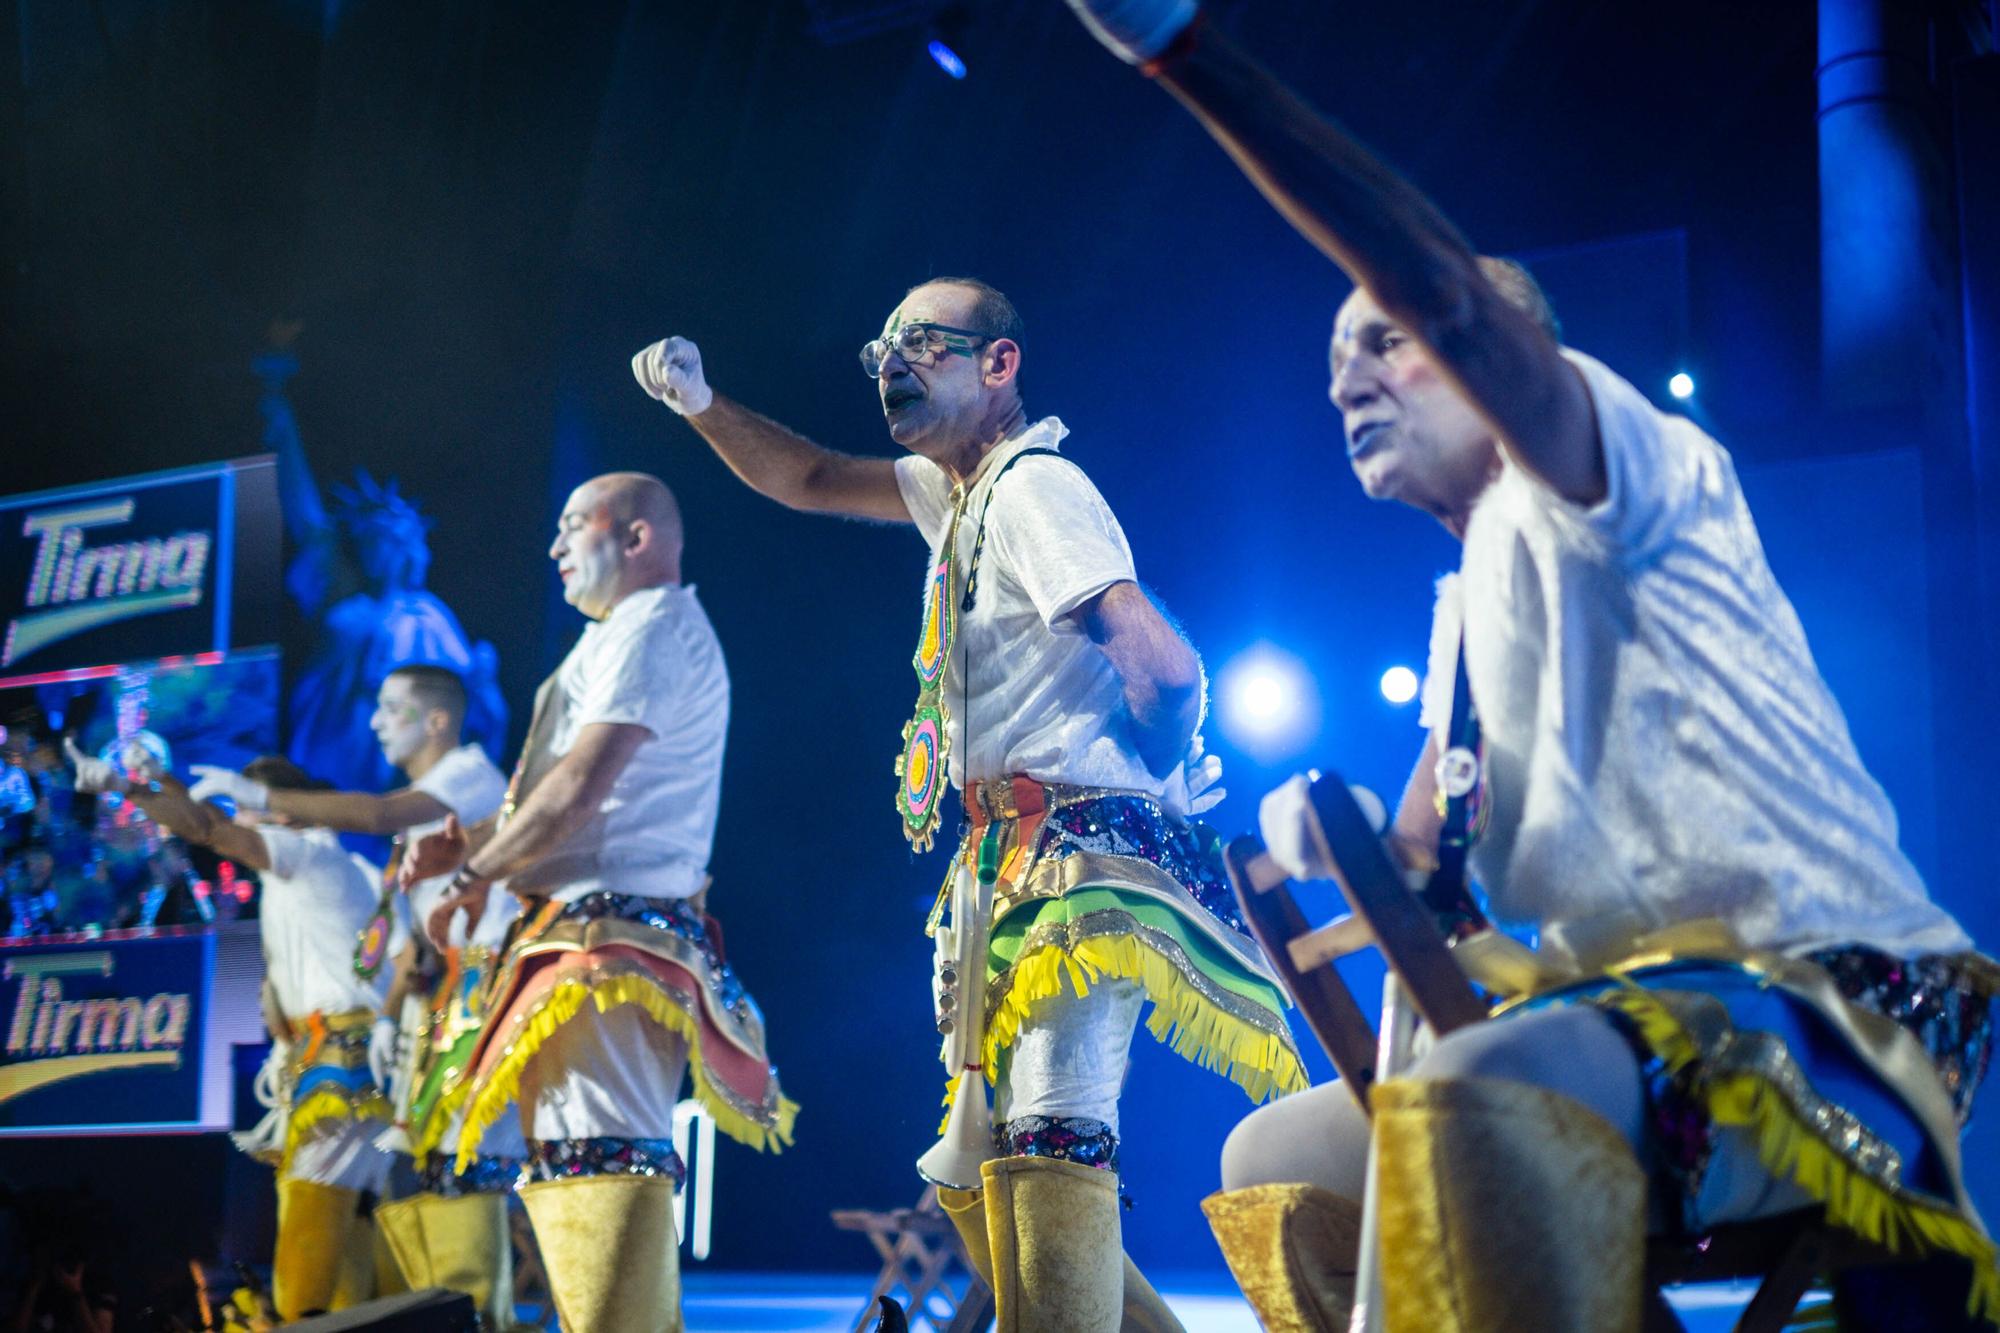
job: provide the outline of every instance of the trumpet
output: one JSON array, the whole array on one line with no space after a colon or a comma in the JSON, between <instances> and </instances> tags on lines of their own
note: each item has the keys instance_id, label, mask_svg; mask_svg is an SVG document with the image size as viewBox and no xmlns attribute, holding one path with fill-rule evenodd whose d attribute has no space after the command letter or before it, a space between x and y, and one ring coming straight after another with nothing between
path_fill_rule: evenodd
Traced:
<instances>
[{"instance_id":1,"label":"trumpet","mask_svg":"<svg viewBox=\"0 0 2000 1333\"><path fill-rule=\"evenodd\" d=\"M935 964L939 983L937 1028L943 1037L941 1059L958 1080L942 1138L916 1161L919 1173L934 1184L960 1189L979 1189L981 1164L997 1156L983 1068L983 1031L987 928L997 875L997 841L991 828L979 851L977 871L963 858L955 870L950 902L951 923L935 932Z\"/></svg>"}]
</instances>

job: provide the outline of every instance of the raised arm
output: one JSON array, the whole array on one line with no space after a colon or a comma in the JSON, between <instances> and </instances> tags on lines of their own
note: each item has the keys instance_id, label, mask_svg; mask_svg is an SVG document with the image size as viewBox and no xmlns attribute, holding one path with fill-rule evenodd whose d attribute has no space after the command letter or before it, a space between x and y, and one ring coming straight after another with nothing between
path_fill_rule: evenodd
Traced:
<instances>
[{"instance_id":1,"label":"raised arm","mask_svg":"<svg viewBox=\"0 0 2000 1333\"><path fill-rule=\"evenodd\" d=\"M1190 0L1067 0L1099 38L1123 59L1143 65L1195 115L1271 203L1302 235L1335 262L1421 344L1491 425L1512 456L1563 496L1580 503L1594 503L1606 494L1604 459L1588 394L1579 374L1564 361L1555 342L1527 313L1508 301L1480 272L1475 251L1425 196L1280 81L1214 26L1201 23Z\"/></svg>"},{"instance_id":2,"label":"raised arm","mask_svg":"<svg viewBox=\"0 0 2000 1333\"><path fill-rule=\"evenodd\" d=\"M438 821L451 811L436 797L412 787L381 795L347 791L273 790L230 769L196 764L190 769L197 779L191 795L199 801L212 796L228 796L242 807L285 815L298 822L350 832L387 836L422 823Z\"/></svg>"},{"instance_id":3,"label":"raised arm","mask_svg":"<svg viewBox=\"0 0 2000 1333\"><path fill-rule=\"evenodd\" d=\"M1120 679L1141 759L1155 776L1167 777L1180 762L1199 724L1202 699L1202 673L1197 655L1135 582L1119 581L1079 607L1075 615L1082 630L1103 650Z\"/></svg>"},{"instance_id":4,"label":"raised arm","mask_svg":"<svg viewBox=\"0 0 2000 1333\"><path fill-rule=\"evenodd\" d=\"M705 381L698 347L684 338L669 338L640 351L633 359L634 376L647 393L684 418L740 479L754 490L793 509L899 523L912 521L899 489L892 460L841 454L818 445L788 428L724 396L714 394Z\"/></svg>"}]
</instances>

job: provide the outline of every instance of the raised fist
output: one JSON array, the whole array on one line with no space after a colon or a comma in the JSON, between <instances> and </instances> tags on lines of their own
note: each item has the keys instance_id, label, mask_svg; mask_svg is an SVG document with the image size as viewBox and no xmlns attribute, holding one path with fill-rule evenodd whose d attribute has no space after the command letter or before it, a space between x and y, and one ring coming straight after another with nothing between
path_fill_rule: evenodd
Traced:
<instances>
[{"instance_id":1,"label":"raised fist","mask_svg":"<svg viewBox=\"0 0 2000 1333\"><path fill-rule=\"evenodd\" d=\"M684 417L698 415L712 405L713 395L705 380L699 349L693 342L681 337L670 337L647 347L633 356L632 367L636 380L649 395Z\"/></svg>"}]
</instances>

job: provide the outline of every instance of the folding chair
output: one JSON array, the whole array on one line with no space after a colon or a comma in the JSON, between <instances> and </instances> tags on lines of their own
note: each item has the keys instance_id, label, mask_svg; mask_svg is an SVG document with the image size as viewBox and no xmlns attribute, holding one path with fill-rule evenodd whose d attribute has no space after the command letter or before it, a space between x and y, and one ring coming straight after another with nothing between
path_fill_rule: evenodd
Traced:
<instances>
[{"instance_id":1,"label":"folding chair","mask_svg":"<svg viewBox=\"0 0 2000 1333\"><path fill-rule=\"evenodd\" d=\"M1244 916L1310 1027L1365 1110L1375 1078L1400 1072L1391 1063L1407 1048L1410 1009L1439 1036L1488 1017L1487 1006L1469 981L1428 908L1410 889L1342 777L1327 772L1310 788L1317 837L1350 912L1316 927L1307 922L1293 895L1290 882L1254 836L1239 837L1225 850L1225 863ZM1857 1265L1896 1263L1896 1255L1827 1226L1816 1207L1749 1223L1726 1225L1701 1238L1656 1239L1648 1243L1644 1308L1647 1333L1679 1333L1683 1328L1661 1288L1691 1282L1759 1280L1757 1292L1736 1325L1736 1333L1780 1333L1813 1282ZM1373 946L1387 964L1382 1031L1379 1038L1333 965L1338 959ZM1372 1199L1364 1201L1362 1282L1354 1327L1380 1327L1369 1257L1374 1244ZM1458 947L1506 944L1509 951L1526 951L1489 933Z\"/></svg>"},{"instance_id":2,"label":"folding chair","mask_svg":"<svg viewBox=\"0 0 2000 1333\"><path fill-rule=\"evenodd\" d=\"M944 1333L972 1333L989 1325L994 1315L994 1295L970 1265L954 1226L938 1204L936 1186L929 1186L914 1207L882 1211L854 1209L835 1210L831 1215L835 1228L863 1233L883 1263L867 1302L850 1327L855 1333L874 1328L879 1299L885 1296L903 1303L911 1329L928 1328Z\"/></svg>"}]
</instances>

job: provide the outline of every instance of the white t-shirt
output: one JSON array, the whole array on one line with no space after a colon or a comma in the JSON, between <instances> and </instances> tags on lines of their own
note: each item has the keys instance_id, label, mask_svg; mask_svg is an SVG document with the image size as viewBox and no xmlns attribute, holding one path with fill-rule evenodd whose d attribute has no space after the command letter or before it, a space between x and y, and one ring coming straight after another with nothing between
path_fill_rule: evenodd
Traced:
<instances>
[{"instance_id":1,"label":"white t-shirt","mask_svg":"<svg viewBox=\"0 0 2000 1333\"><path fill-rule=\"evenodd\" d=\"M498 809L505 795L506 778L478 744L469 742L450 751L410 786L444 804L466 827L485 819ZM491 893L474 942L498 946L520 906L511 894ZM452 876L444 875L417 882L407 893L407 911L419 930L442 899ZM406 846L412 848L426 836L445 827L443 818L407 828L404 834ZM451 943L455 947L465 945L464 914L456 914L451 929Z\"/></svg>"},{"instance_id":2,"label":"white t-shirt","mask_svg":"<svg viewBox=\"0 0 2000 1333\"><path fill-rule=\"evenodd\" d=\"M984 514L986 532L973 612L961 616L943 687L950 728L949 778L954 785L1019 774L1046 781L1162 794L1163 782L1150 774L1136 752L1120 681L1105 654L1083 634L1072 613L1116 582L1136 580L1132 554L1116 518L1081 468L1061 457L1032 456L1007 469L1007 461L1025 449L1056 448L1068 432L1058 419L1049 416L992 450L975 473L957 539L958 577L955 595L961 597ZM931 551L925 575L939 562L953 512L953 483L942 467L917 455L896 459L896 475L903 500Z\"/></svg>"},{"instance_id":3,"label":"white t-shirt","mask_svg":"<svg viewBox=\"0 0 2000 1333\"><path fill-rule=\"evenodd\" d=\"M1546 945L1585 955L1646 929L1710 916L1728 921L1748 945L1795 952L1856 941L1902 955L1967 949L1969 938L1930 898L1898 844L1895 811L1856 753L1842 713L1816 668L1796 613L1772 575L1728 453L1690 420L1657 411L1638 391L1594 359L1565 350L1588 383L1604 448L1609 494L1594 507L1575 506L1510 462L1478 504L1466 526L1461 573L1440 582L1423 716L1441 739L1448 723L1461 616L1469 681L1486 749L1490 823L1470 864L1502 919L1540 923Z\"/></svg>"},{"instance_id":4,"label":"white t-shirt","mask_svg":"<svg viewBox=\"0 0 2000 1333\"><path fill-rule=\"evenodd\" d=\"M713 844L731 688L720 644L692 586L671 585L634 592L616 605L606 619L591 624L559 668L547 707L560 709L551 728L550 755L567 755L582 728L595 722L644 726L652 737L637 748L595 816L548 856L511 879L507 888L568 901L599 890L680 899L700 891Z\"/></svg>"},{"instance_id":5,"label":"white t-shirt","mask_svg":"<svg viewBox=\"0 0 2000 1333\"><path fill-rule=\"evenodd\" d=\"M372 985L354 974L353 959L358 935L375 912L379 883L342 848L331 830L258 827L272 867L261 875L260 929L267 972L282 1010L294 1024L316 1010L332 1014L358 1009L380 1009L386 968Z\"/></svg>"}]
</instances>

